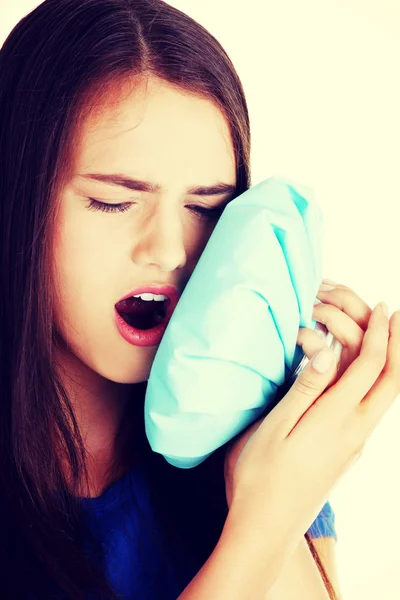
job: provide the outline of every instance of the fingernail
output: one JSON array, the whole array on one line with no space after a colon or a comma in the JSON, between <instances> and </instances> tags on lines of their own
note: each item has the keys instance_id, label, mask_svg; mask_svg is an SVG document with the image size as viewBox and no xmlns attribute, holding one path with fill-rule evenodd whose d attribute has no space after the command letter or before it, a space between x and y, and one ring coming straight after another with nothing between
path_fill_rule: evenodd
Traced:
<instances>
[{"instance_id":1,"label":"fingernail","mask_svg":"<svg viewBox=\"0 0 400 600\"><path fill-rule=\"evenodd\" d=\"M383 301L380 303L384 314L388 319L389 317L389 309L387 304Z\"/></svg>"},{"instance_id":2,"label":"fingernail","mask_svg":"<svg viewBox=\"0 0 400 600\"><path fill-rule=\"evenodd\" d=\"M313 368L320 373L325 373L330 369L333 364L334 360L334 356L332 352L329 348L323 348L315 354L311 361Z\"/></svg>"},{"instance_id":3,"label":"fingernail","mask_svg":"<svg viewBox=\"0 0 400 600\"><path fill-rule=\"evenodd\" d=\"M322 279L323 283L325 283L330 284L335 286L338 285L338 282L328 279Z\"/></svg>"},{"instance_id":4,"label":"fingernail","mask_svg":"<svg viewBox=\"0 0 400 600\"><path fill-rule=\"evenodd\" d=\"M319 288L319 290L320 292L329 291L333 289L334 289L335 286L331 285L321 284Z\"/></svg>"}]
</instances>

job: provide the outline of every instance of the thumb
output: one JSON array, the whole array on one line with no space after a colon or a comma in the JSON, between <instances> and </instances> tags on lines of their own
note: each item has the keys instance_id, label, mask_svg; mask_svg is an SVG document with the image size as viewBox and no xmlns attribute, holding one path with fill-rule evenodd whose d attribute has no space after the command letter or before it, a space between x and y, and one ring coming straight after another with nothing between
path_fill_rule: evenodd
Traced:
<instances>
[{"instance_id":1,"label":"thumb","mask_svg":"<svg viewBox=\"0 0 400 600\"><path fill-rule=\"evenodd\" d=\"M309 363L310 369L305 369L302 371L311 375L313 371L319 374L323 374L330 373L335 361L335 356L332 350L328 347L323 346L318 352L316 352Z\"/></svg>"},{"instance_id":2,"label":"thumb","mask_svg":"<svg viewBox=\"0 0 400 600\"><path fill-rule=\"evenodd\" d=\"M285 395L278 403L270 414L280 422L285 422L285 428L287 428L289 433L306 411L324 391L331 382L337 366L337 361L333 350L325 346L315 353L295 380L293 384Z\"/></svg>"}]
</instances>

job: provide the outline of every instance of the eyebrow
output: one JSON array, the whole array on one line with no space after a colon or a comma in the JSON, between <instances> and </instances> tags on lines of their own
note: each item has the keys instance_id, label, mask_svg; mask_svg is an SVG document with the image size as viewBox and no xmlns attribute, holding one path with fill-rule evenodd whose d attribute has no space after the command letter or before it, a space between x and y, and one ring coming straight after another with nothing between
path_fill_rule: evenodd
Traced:
<instances>
[{"instance_id":1,"label":"eyebrow","mask_svg":"<svg viewBox=\"0 0 400 600\"><path fill-rule=\"evenodd\" d=\"M154 184L129 177L124 175L114 174L89 173L79 176L81 177L117 186L121 186L133 190L154 193L162 191L164 187L159 184ZM219 182L211 186L195 186L187 189L187 193L191 195L207 196L211 196L236 192L236 185L226 184L228 183Z\"/></svg>"}]
</instances>

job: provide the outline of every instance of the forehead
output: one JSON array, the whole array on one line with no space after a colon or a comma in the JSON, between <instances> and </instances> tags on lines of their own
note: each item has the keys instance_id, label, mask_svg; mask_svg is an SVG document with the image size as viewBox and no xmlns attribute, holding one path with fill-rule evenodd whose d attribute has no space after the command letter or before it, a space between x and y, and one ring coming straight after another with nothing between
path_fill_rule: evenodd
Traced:
<instances>
[{"instance_id":1,"label":"forehead","mask_svg":"<svg viewBox=\"0 0 400 600\"><path fill-rule=\"evenodd\" d=\"M95 110L82 125L75 149L76 170L80 173L91 171L128 173L159 180L171 181L176 175L180 181L187 180L188 185L211 182L222 178L235 180L235 157L228 125L222 112L209 100L188 93L158 79L151 79L114 91L112 100L97 97Z\"/></svg>"}]
</instances>

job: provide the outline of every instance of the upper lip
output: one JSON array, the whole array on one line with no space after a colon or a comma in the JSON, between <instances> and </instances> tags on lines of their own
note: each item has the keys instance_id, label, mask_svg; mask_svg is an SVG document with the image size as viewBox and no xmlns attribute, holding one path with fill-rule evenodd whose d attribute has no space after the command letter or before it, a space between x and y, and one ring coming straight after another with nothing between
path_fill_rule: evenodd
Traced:
<instances>
[{"instance_id":1,"label":"upper lip","mask_svg":"<svg viewBox=\"0 0 400 600\"><path fill-rule=\"evenodd\" d=\"M118 311L118 304L124 300L133 296L145 293L152 293L158 295L164 295L168 297L169 301L167 301L168 309L167 307L168 316L170 316L175 308L178 302L180 295L178 289L173 285L169 284L165 285L156 284L144 284L137 288L129 292L118 301L115 305Z\"/></svg>"}]
</instances>

